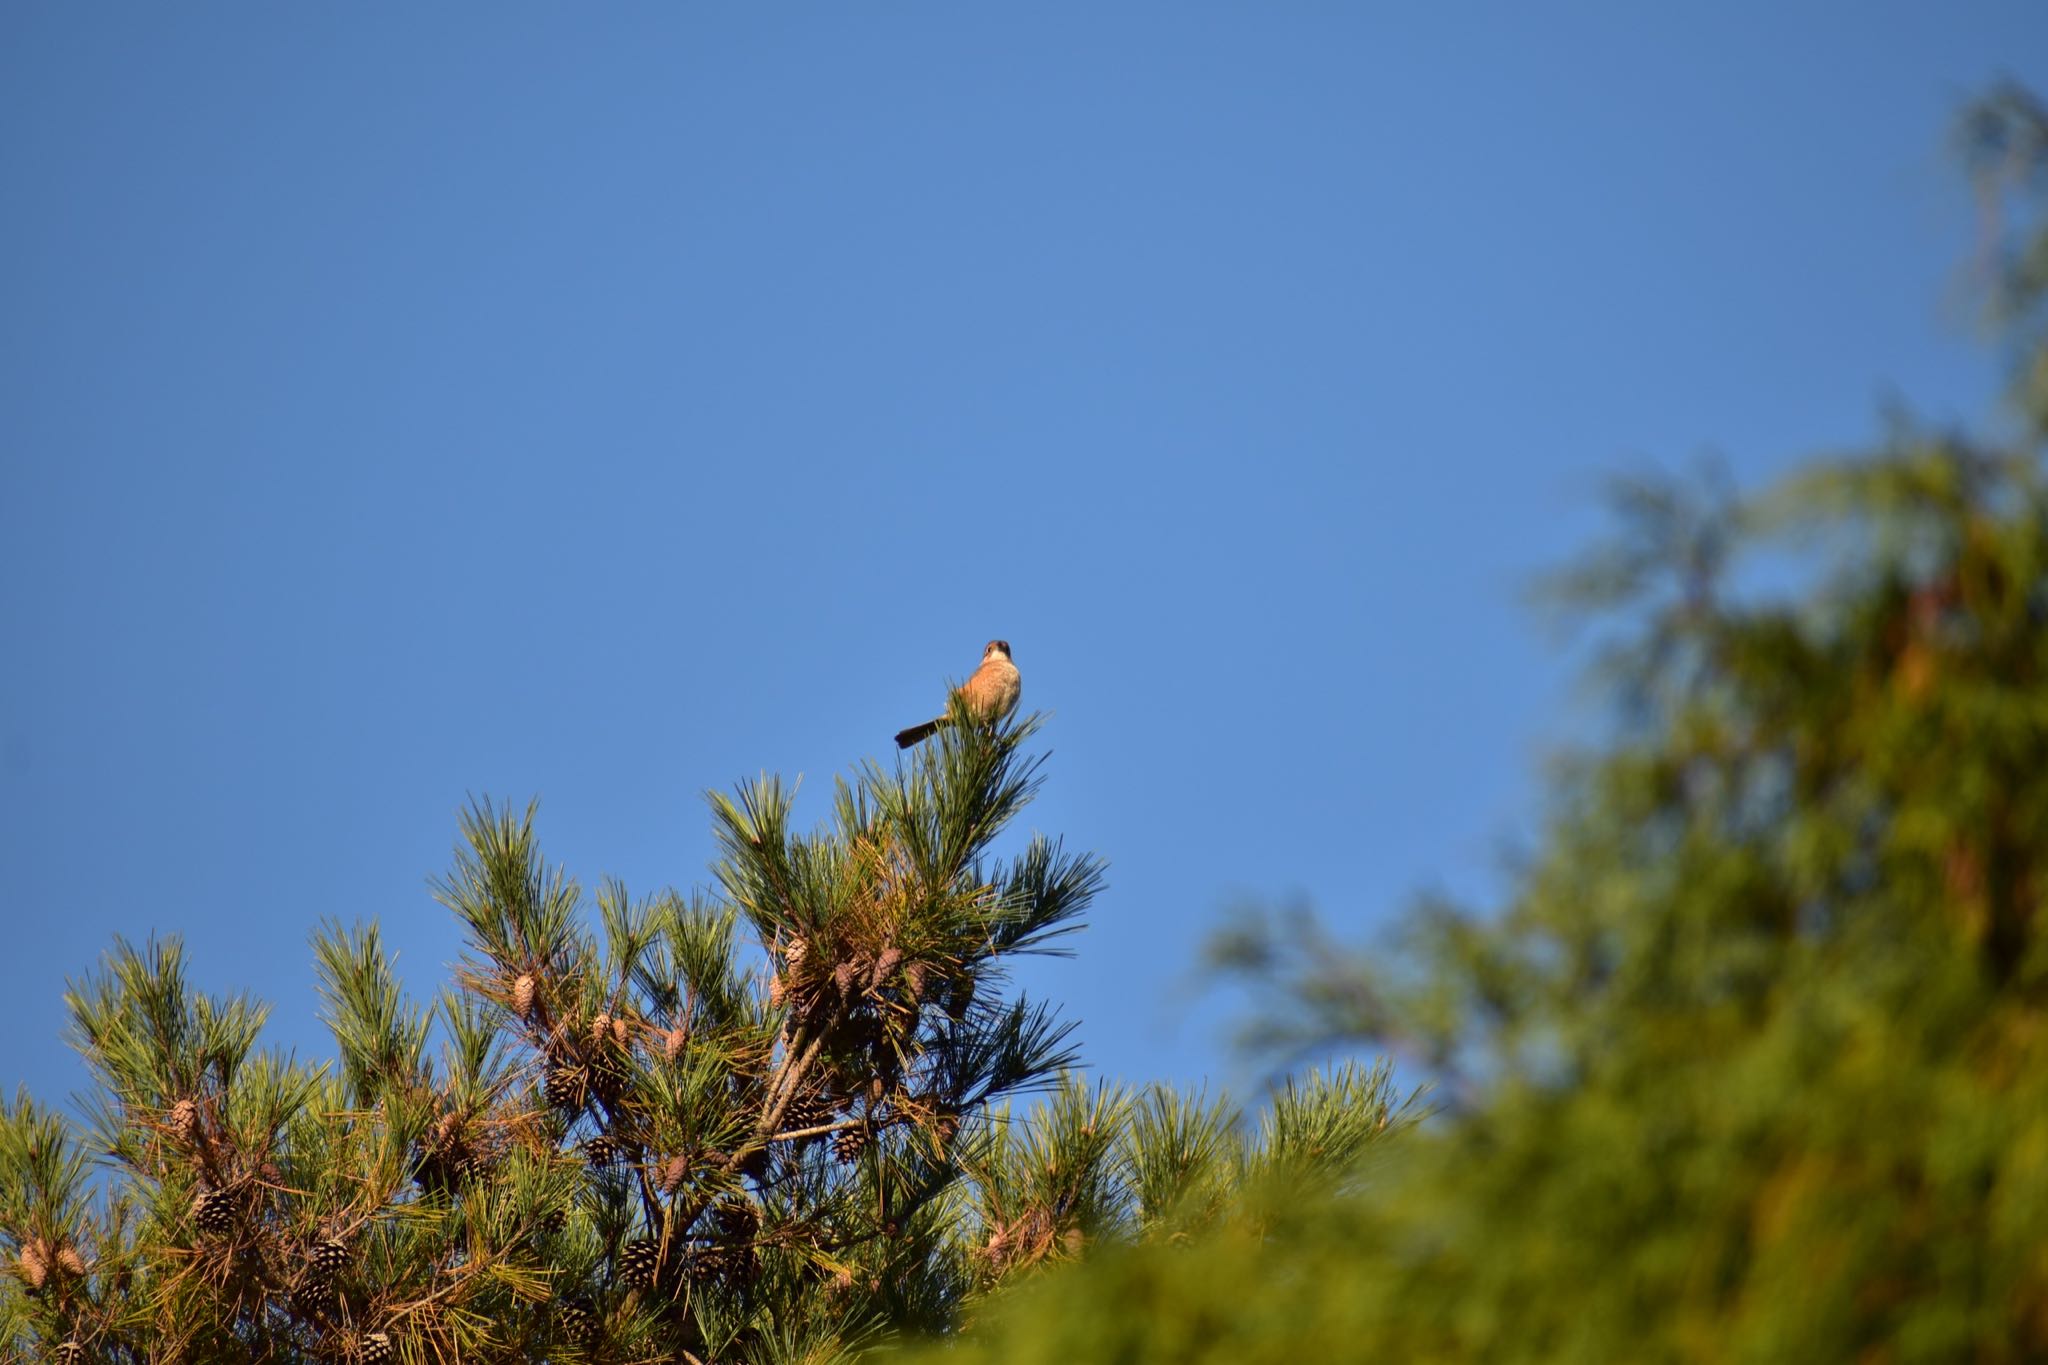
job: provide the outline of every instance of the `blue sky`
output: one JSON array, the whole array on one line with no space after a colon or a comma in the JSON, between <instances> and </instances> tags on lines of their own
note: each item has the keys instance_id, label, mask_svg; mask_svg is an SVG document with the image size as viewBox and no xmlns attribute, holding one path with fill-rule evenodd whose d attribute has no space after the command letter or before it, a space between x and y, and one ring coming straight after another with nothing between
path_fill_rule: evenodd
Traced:
<instances>
[{"instance_id":1,"label":"blue sky","mask_svg":"<svg viewBox=\"0 0 2048 1365\"><path fill-rule=\"evenodd\" d=\"M1568 663L1518 602L1523 583L1593 534L1601 473L1717 450L1746 481L1871 435L1891 393L1938 418L1976 418L1998 386L1955 288L1973 225L1944 137L1958 104L2001 72L2048 85L2048 9L2018 1L1941 5L435 5L11 5L0 13L0 861L0 1081L59 1098L83 1079L62 1038L61 990L119 934L182 933L207 989L251 988L277 1004L270 1040L322 1056L306 934L323 916L381 921L417 994L439 986L459 941L424 883L445 866L466 795L540 799L544 846L589 885L611 872L637 891L708 880L706 790L762 770L805 775L808 818L838 773L926 714L992 635L1010 639L1054 756L1031 825L1107 856L1112 876L1074 959L1033 966L1028 985L1065 1003L1097 1068L1126 1078L1229 1079L1218 1008L1181 999L1199 941L1233 897L1303 895L1361 934L1425 889L1484 898L1534 811L1544 747L1570 726Z\"/></svg>"}]
</instances>

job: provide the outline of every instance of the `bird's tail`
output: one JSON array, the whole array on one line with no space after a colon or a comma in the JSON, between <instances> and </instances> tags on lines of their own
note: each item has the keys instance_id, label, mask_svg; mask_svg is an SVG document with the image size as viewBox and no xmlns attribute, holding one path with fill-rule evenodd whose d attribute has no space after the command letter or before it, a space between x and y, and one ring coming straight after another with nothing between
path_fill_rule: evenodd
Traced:
<instances>
[{"instance_id":1,"label":"bird's tail","mask_svg":"<svg viewBox=\"0 0 2048 1365\"><path fill-rule=\"evenodd\" d=\"M896 733L895 740L900 748L908 748L927 738L937 730L950 722L950 717L940 717L905 729Z\"/></svg>"}]
</instances>

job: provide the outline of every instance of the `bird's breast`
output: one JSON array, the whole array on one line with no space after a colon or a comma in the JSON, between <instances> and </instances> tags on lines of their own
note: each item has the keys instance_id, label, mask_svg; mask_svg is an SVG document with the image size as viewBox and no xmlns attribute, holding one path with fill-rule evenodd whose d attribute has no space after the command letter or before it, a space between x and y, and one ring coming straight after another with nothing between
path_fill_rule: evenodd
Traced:
<instances>
[{"instance_id":1,"label":"bird's breast","mask_svg":"<svg viewBox=\"0 0 2048 1365\"><path fill-rule=\"evenodd\" d=\"M1021 677L1015 665L1006 660L990 660L982 665L962 687L963 696L972 708L984 717L999 718L1008 714L1016 705L1021 693Z\"/></svg>"}]
</instances>

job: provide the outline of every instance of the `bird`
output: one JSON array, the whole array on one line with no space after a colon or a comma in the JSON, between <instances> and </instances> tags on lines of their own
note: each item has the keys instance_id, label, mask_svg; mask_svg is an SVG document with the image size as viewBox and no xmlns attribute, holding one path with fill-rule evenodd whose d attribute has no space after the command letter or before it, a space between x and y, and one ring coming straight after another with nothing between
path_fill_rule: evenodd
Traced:
<instances>
[{"instance_id":1,"label":"bird","mask_svg":"<svg viewBox=\"0 0 2048 1365\"><path fill-rule=\"evenodd\" d=\"M1012 660L1009 642L991 639L986 646L980 665L956 693L974 716L985 721L995 721L1007 716L1016 707L1021 691L1020 673ZM907 748L923 740L951 721L950 715L943 715L898 732L894 738L900 748Z\"/></svg>"}]
</instances>

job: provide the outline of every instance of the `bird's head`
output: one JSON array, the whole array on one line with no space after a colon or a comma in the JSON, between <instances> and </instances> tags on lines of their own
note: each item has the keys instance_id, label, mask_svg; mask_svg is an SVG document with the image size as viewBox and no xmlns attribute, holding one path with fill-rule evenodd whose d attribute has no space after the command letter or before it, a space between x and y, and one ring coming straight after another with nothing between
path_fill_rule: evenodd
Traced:
<instances>
[{"instance_id":1,"label":"bird's head","mask_svg":"<svg viewBox=\"0 0 2048 1365\"><path fill-rule=\"evenodd\" d=\"M1009 643L1003 640L992 640L986 645L984 653L984 661L998 657L1008 660L1011 656L1011 649Z\"/></svg>"}]
</instances>

